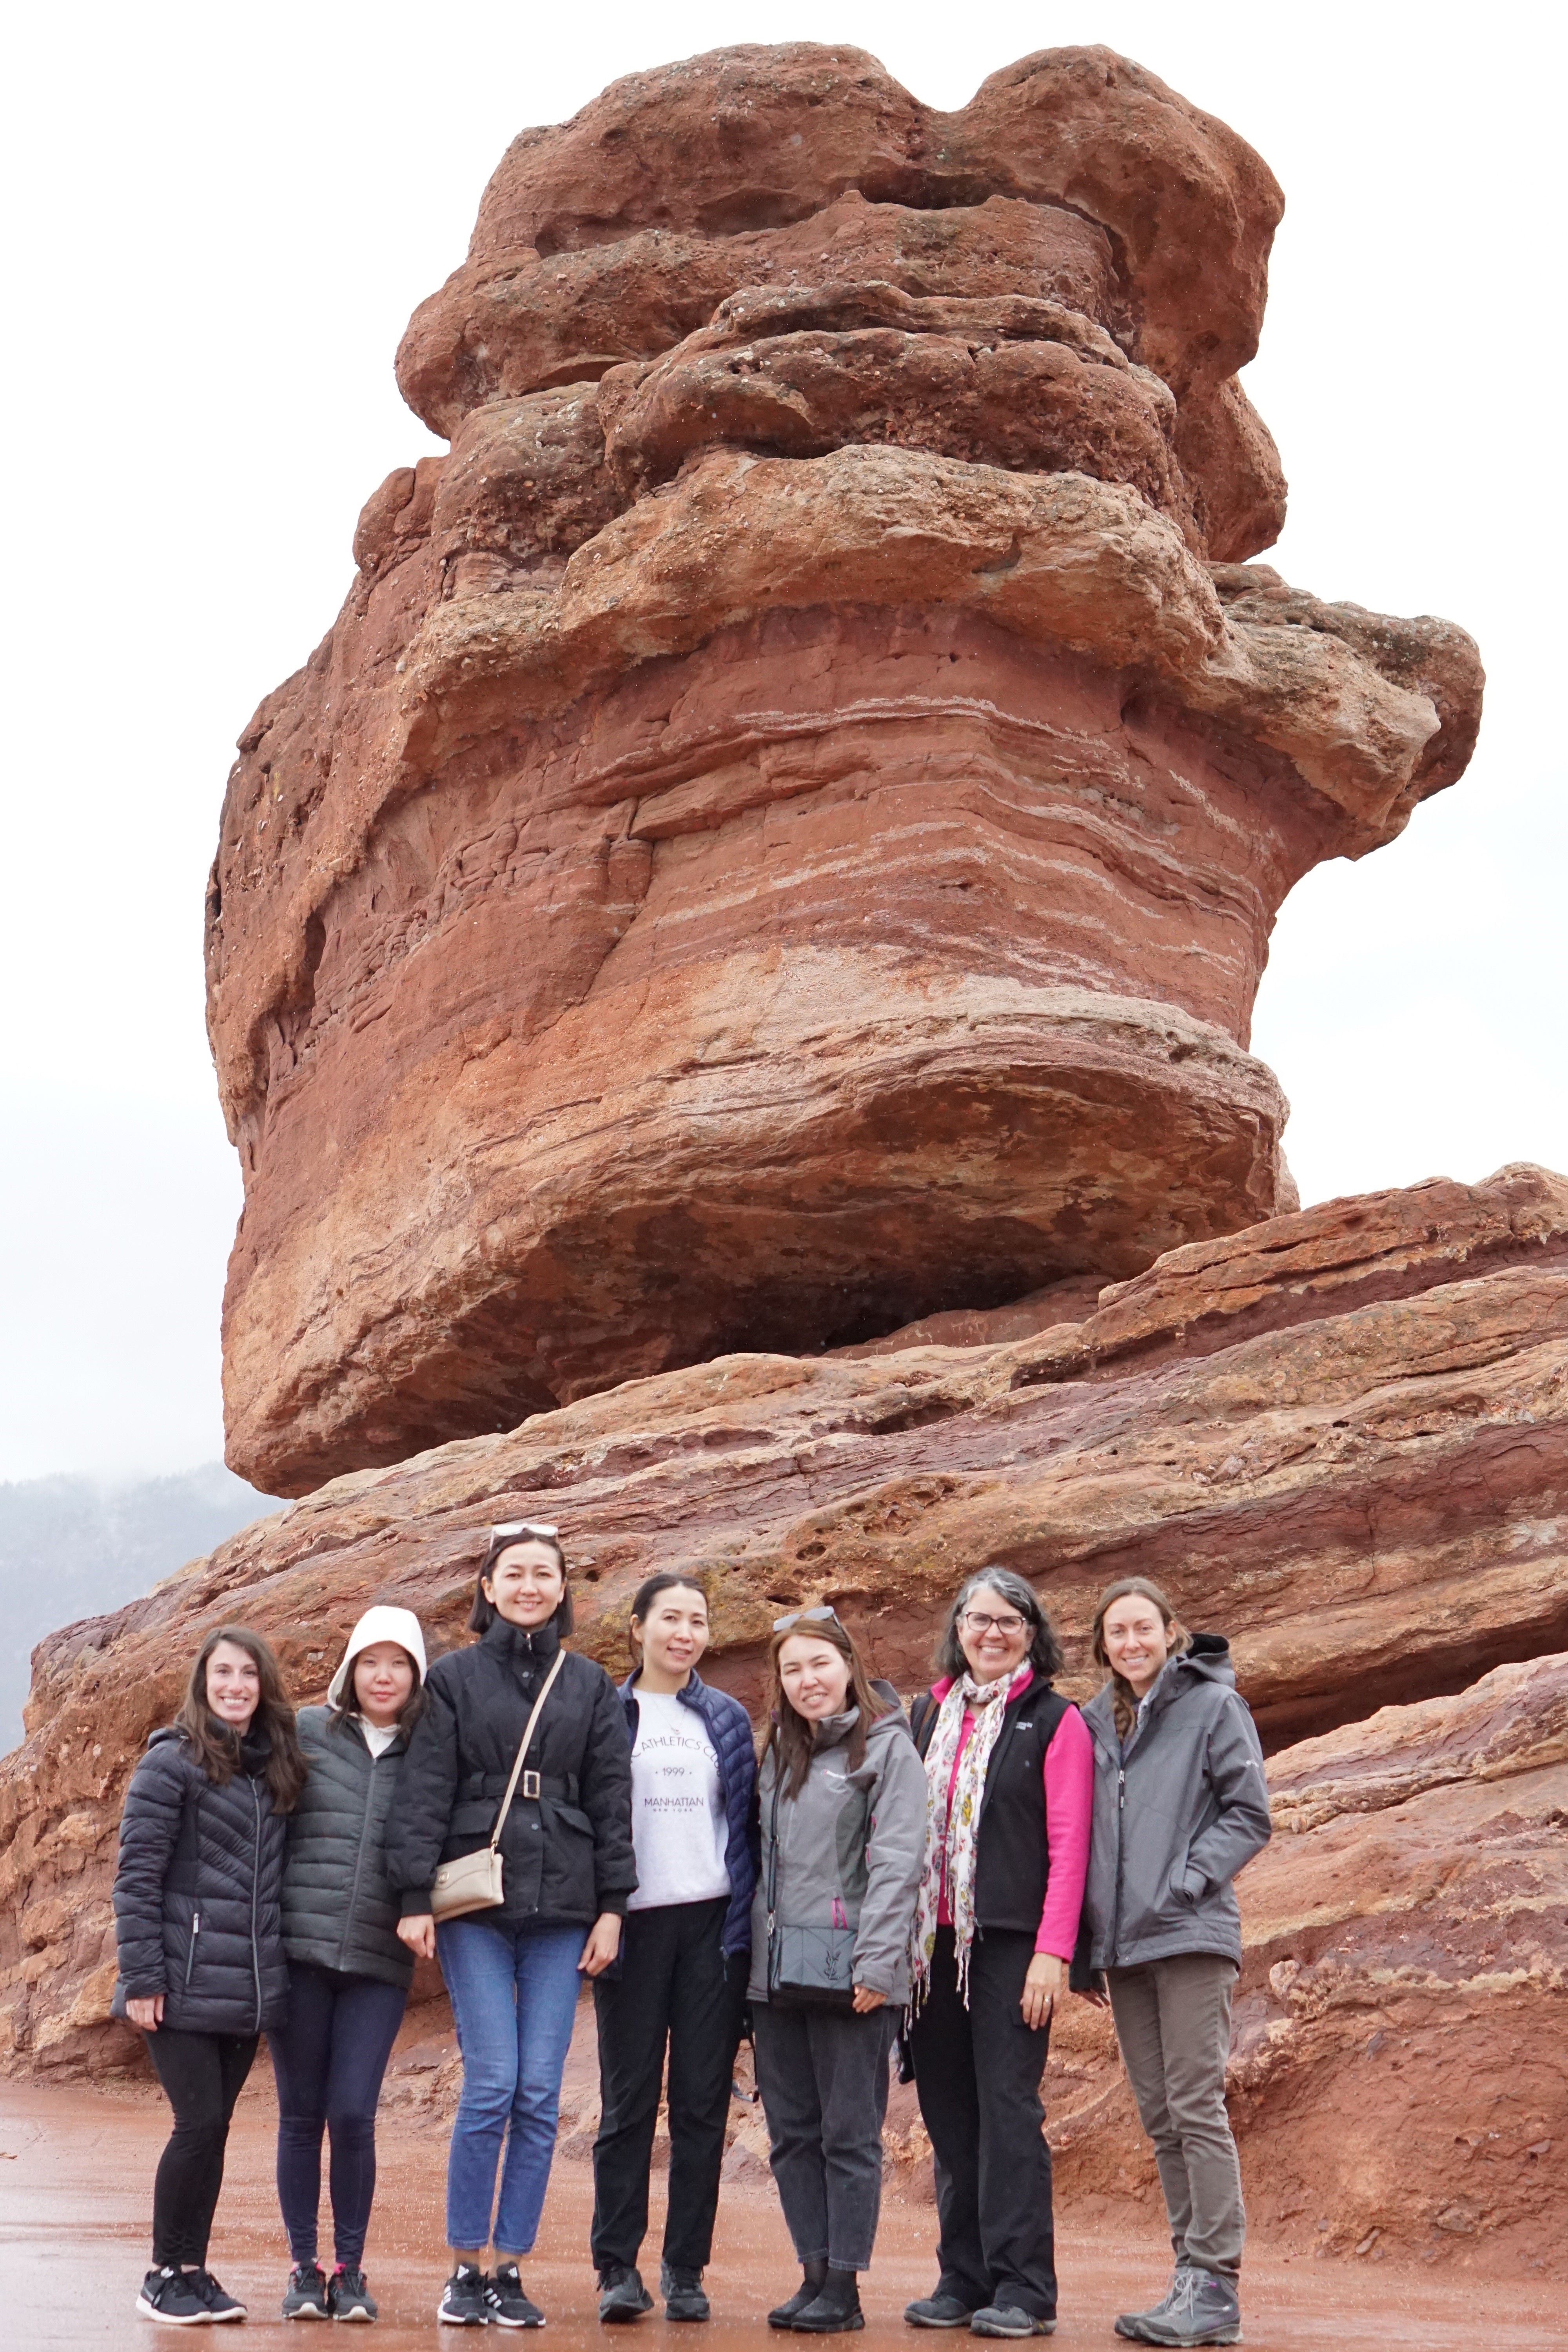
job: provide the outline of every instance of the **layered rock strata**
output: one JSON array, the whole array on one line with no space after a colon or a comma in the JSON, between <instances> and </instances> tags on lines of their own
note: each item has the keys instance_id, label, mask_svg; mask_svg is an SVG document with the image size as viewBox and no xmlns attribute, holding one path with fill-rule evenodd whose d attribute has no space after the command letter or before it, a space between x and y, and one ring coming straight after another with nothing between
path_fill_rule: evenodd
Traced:
<instances>
[{"instance_id":1,"label":"layered rock strata","mask_svg":"<svg viewBox=\"0 0 1568 2352\"><path fill-rule=\"evenodd\" d=\"M0 2046L19 2067L121 2065L132 2047L104 2019L113 1961L108 1898L124 1781L149 1730L173 1713L188 1658L208 1625L234 1616L267 1631L299 1699L319 1696L347 1629L373 1598L416 1607L436 1648L461 1641L476 1564L490 1521L531 1514L563 1524L576 1570L581 1645L618 1667L631 1593L652 1566L687 1568L710 1579L716 1643L704 1670L757 1705L767 1628L780 1609L829 1595L902 1690L921 1685L943 1605L966 1571L999 1558L1033 1578L1064 1632L1072 1692L1095 1686L1085 1640L1098 1590L1116 1574L1155 1574L1190 1621L1230 1634L1239 1675L1269 1748L1332 1732L1321 1776L1294 1765L1278 1784L1306 1839L1356 1811L1387 1822L1417 1788L1400 1778L1403 1734L1332 1730L1382 1706L1459 1690L1500 1664L1568 1648L1568 1181L1519 1167L1474 1187L1441 1182L1328 1204L1165 1259L1079 1320L963 1347L918 1345L855 1360L736 1356L644 1381L388 1469L349 1475L238 1537L117 1615L52 1636L37 1653L26 1746L0 1763ZM1321 1938L1289 1948L1314 1969L1330 1948Z\"/></svg>"},{"instance_id":2,"label":"layered rock strata","mask_svg":"<svg viewBox=\"0 0 1568 2352\"><path fill-rule=\"evenodd\" d=\"M1277 1753L1268 1767L1276 1836L1239 1881L1246 1956L1236 1996L1229 2093L1254 2222L1302 2251L1368 2259L1485 2252L1534 2267L1562 2268L1563 2147L1568 2133L1568 2080L1561 2063L1561 2017L1568 1979L1568 1856L1562 1828L1568 1794L1568 1654L1498 1668L1457 1696L1397 1707ZM1053 2132L1063 2205L1153 2189L1151 2166L1108 2028L1071 2004L1052 2041L1057 2074Z\"/></svg>"},{"instance_id":3,"label":"layered rock strata","mask_svg":"<svg viewBox=\"0 0 1568 2352\"><path fill-rule=\"evenodd\" d=\"M1253 562L1284 512L1278 463L1235 378L1257 345L1279 189L1236 135L1108 51L1050 51L996 76L956 115L923 109L857 50L731 50L617 84L571 123L517 141L488 189L468 262L416 316L398 358L401 384L451 451L391 476L361 516L350 599L310 665L260 707L230 781L208 909L210 1032L247 1189L225 1312L229 1460L281 1494L724 1350L838 1349L930 1315L989 1307L1065 1279L1114 1280L1289 1205L1277 1082L1247 1051L1252 1001L1282 896L1319 859L1374 848L1465 767L1479 715L1479 667L1461 631L1318 602Z\"/></svg>"}]
</instances>

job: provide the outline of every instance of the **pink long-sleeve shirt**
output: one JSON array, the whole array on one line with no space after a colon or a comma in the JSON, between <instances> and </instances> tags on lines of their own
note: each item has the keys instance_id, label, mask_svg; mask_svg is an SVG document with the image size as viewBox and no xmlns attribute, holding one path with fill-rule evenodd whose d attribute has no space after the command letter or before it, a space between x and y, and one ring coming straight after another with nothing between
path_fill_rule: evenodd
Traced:
<instances>
[{"instance_id":1,"label":"pink long-sleeve shirt","mask_svg":"<svg viewBox=\"0 0 1568 2352\"><path fill-rule=\"evenodd\" d=\"M1046 1895L1035 1950L1070 1961L1076 1946L1089 1859L1094 1772L1092 1742L1078 1708L1069 1706L1048 1745L1043 1765L1048 1868ZM950 1812L959 1764L977 1720L973 1710L965 1710L947 1791L946 1805ZM1005 1704L1025 1685L1032 1670L1026 1664L1013 1679ZM938 1916L940 1925L952 1926L943 1870L944 1877ZM933 1685L931 1696L940 1705L952 1685L951 1677Z\"/></svg>"}]
</instances>

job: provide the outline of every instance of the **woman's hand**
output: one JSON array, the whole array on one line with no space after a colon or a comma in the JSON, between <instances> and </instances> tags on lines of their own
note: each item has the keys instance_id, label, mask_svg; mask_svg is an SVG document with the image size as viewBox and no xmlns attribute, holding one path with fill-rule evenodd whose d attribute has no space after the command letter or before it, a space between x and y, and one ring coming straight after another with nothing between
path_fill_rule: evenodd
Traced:
<instances>
[{"instance_id":1,"label":"woman's hand","mask_svg":"<svg viewBox=\"0 0 1568 2352\"><path fill-rule=\"evenodd\" d=\"M151 2032L158 2030L163 2021L165 1996L161 1993L154 1996L128 1998L125 2004L127 2018L132 2024L144 2031Z\"/></svg>"},{"instance_id":2,"label":"woman's hand","mask_svg":"<svg viewBox=\"0 0 1568 2352\"><path fill-rule=\"evenodd\" d=\"M623 1922L618 1915L607 1912L598 1916L590 1931L578 1964L579 1970L592 1979L597 1977L616 1960L619 1950Z\"/></svg>"},{"instance_id":3,"label":"woman's hand","mask_svg":"<svg viewBox=\"0 0 1568 2352\"><path fill-rule=\"evenodd\" d=\"M853 1989L852 2004L854 2012L863 2014L871 2013L885 2003L887 1997L884 1993L858 1983Z\"/></svg>"},{"instance_id":4,"label":"woman's hand","mask_svg":"<svg viewBox=\"0 0 1568 2352\"><path fill-rule=\"evenodd\" d=\"M437 1952L435 1918L431 1914L407 1916L400 1919L396 1928L397 1937L418 1958L434 1959Z\"/></svg>"},{"instance_id":5,"label":"woman's hand","mask_svg":"<svg viewBox=\"0 0 1568 2352\"><path fill-rule=\"evenodd\" d=\"M1065 1963L1056 1955L1037 1952L1031 1959L1026 1976L1020 2006L1025 2024L1032 2030L1039 2030L1048 2021L1056 2000L1063 1988Z\"/></svg>"}]
</instances>

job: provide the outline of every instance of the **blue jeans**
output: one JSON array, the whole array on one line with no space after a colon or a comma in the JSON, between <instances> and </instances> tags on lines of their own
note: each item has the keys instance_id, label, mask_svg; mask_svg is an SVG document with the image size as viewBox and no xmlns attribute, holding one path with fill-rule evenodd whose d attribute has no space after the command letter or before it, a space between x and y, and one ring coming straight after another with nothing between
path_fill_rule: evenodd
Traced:
<instances>
[{"instance_id":1,"label":"blue jeans","mask_svg":"<svg viewBox=\"0 0 1568 2352\"><path fill-rule=\"evenodd\" d=\"M535 2240L554 2150L561 2084L582 1979L577 1968L588 1934L585 1927L529 1930L495 1927L472 1916L437 1926L437 1948L464 2063L464 2084L448 2153L447 2242L456 2249L476 2252L490 2242L506 2257L527 2254ZM495 2182L504 2138L506 2148L498 2204Z\"/></svg>"}]
</instances>

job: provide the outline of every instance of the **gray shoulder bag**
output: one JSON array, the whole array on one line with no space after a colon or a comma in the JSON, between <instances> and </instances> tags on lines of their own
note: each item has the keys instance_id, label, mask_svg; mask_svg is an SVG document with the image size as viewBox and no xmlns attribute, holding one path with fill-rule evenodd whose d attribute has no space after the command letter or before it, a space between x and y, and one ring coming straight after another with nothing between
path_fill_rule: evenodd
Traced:
<instances>
[{"instance_id":1,"label":"gray shoulder bag","mask_svg":"<svg viewBox=\"0 0 1568 2352\"><path fill-rule=\"evenodd\" d=\"M819 2007L841 2011L853 2008L853 1955L857 1930L848 1927L788 1926L776 1921L775 1904L778 1856L777 1826L779 1795L776 1753L770 1823L766 1903L767 1925L767 2000L782 2008Z\"/></svg>"},{"instance_id":2,"label":"gray shoulder bag","mask_svg":"<svg viewBox=\"0 0 1568 2352\"><path fill-rule=\"evenodd\" d=\"M499 1844L533 1734L547 1696L565 1660L565 1650L560 1650L541 1688L528 1718L489 1844L439 1866L432 1885L431 1913L437 1920L455 1918L475 1911L500 1906L504 1900L503 1864Z\"/></svg>"}]
</instances>

